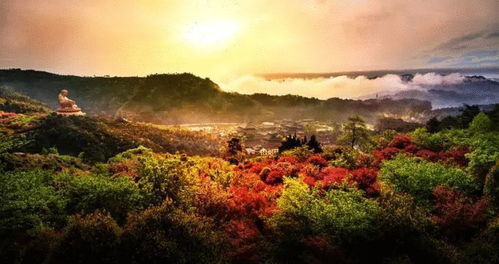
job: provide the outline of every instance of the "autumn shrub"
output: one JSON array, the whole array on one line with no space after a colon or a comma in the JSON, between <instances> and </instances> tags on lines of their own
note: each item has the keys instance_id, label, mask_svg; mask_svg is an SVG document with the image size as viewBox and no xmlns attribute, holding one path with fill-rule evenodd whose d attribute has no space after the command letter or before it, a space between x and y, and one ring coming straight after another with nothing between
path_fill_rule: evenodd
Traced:
<instances>
[{"instance_id":1,"label":"autumn shrub","mask_svg":"<svg viewBox=\"0 0 499 264\"><path fill-rule=\"evenodd\" d=\"M467 154L472 152L468 147L464 146L456 146L447 151L443 151L438 154L438 160L441 162L449 163L463 168L467 167L469 161L465 154Z\"/></svg>"},{"instance_id":2,"label":"autumn shrub","mask_svg":"<svg viewBox=\"0 0 499 264\"><path fill-rule=\"evenodd\" d=\"M388 147L398 148L399 149L403 149L412 144L412 140L409 136L402 134L398 134L400 135L396 135L389 144Z\"/></svg>"},{"instance_id":3,"label":"autumn shrub","mask_svg":"<svg viewBox=\"0 0 499 264\"><path fill-rule=\"evenodd\" d=\"M314 165L321 167L321 168L326 167L330 164L319 154L315 154L307 159L307 162Z\"/></svg>"},{"instance_id":4,"label":"autumn shrub","mask_svg":"<svg viewBox=\"0 0 499 264\"><path fill-rule=\"evenodd\" d=\"M133 179L137 177L138 174L137 169L137 164L132 160L128 160L130 161L126 161L109 163L107 167L108 173L112 176L116 176L120 177L121 176L133 178Z\"/></svg>"},{"instance_id":5,"label":"autumn shrub","mask_svg":"<svg viewBox=\"0 0 499 264\"><path fill-rule=\"evenodd\" d=\"M309 146L302 146L304 147L299 147L291 149L292 150L287 150L281 153L281 156L290 157L294 157L301 161L303 161L307 160L310 156L314 155L314 152L307 147Z\"/></svg>"},{"instance_id":6,"label":"autumn shrub","mask_svg":"<svg viewBox=\"0 0 499 264\"><path fill-rule=\"evenodd\" d=\"M374 150L373 153L375 160L375 165L378 166L384 161L389 160L393 158L398 154L402 151L401 150L396 148L391 147L380 150Z\"/></svg>"},{"instance_id":7,"label":"autumn shrub","mask_svg":"<svg viewBox=\"0 0 499 264\"><path fill-rule=\"evenodd\" d=\"M270 206L270 200L261 193L255 191L247 187L238 187L234 186L229 189L230 198L230 202L229 204L232 214L243 217L251 218L256 219L261 215L265 213L266 208Z\"/></svg>"},{"instance_id":8,"label":"autumn shrub","mask_svg":"<svg viewBox=\"0 0 499 264\"><path fill-rule=\"evenodd\" d=\"M264 238L256 223L250 219L233 219L224 225L224 231L227 237L227 241L230 246L225 252L228 258L231 263L258 263L262 261L266 255L267 248L265 247Z\"/></svg>"},{"instance_id":9,"label":"autumn shrub","mask_svg":"<svg viewBox=\"0 0 499 264\"><path fill-rule=\"evenodd\" d=\"M299 162L298 158L290 156L289 157L287 156L281 156L280 158L279 156L278 162L288 162L292 164L295 164Z\"/></svg>"},{"instance_id":10,"label":"autumn shrub","mask_svg":"<svg viewBox=\"0 0 499 264\"><path fill-rule=\"evenodd\" d=\"M328 187L332 184L339 184L346 180L348 175L350 171L348 169L342 168L329 167L322 170L319 175L320 175L319 179L322 180L324 187Z\"/></svg>"},{"instance_id":11,"label":"autumn shrub","mask_svg":"<svg viewBox=\"0 0 499 264\"><path fill-rule=\"evenodd\" d=\"M413 154L413 155L417 153L417 152L421 150L422 149L418 147L418 146L414 144L409 144L411 145L408 145L403 149L405 153L409 154Z\"/></svg>"},{"instance_id":12,"label":"autumn shrub","mask_svg":"<svg viewBox=\"0 0 499 264\"><path fill-rule=\"evenodd\" d=\"M442 186L438 186L432 191L435 198L433 221L438 225L443 233L448 237L459 239L469 238L473 233L483 227L486 221L486 215L489 208L489 200L485 198L475 201L471 198L466 196L463 192Z\"/></svg>"},{"instance_id":13,"label":"autumn shrub","mask_svg":"<svg viewBox=\"0 0 499 264\"><path fill-rule=\"evenodd\" d=\"M273 184L282 183L283 181L283 177L285 176L285 172L281 170L275 169L273 171L272 169L265 179L265 182L269 184Z\"/></svg>"},{"instance_id":14,"label":"autumn shrub","mask_svg":"<svg viewBox=\"0 0 499 264\"><path fill-rule=\"evenodd\" d=\"M416 156L420 157L426 160L434 162L438 161L438 154L432 151L423 149L424 150L419 150L416 154Z\"/></svg>"},{"instance_id":15,"label":"autumn shrub","mask_svg":"<svg viewBox=\"0 0 499 264\"><path fill-rule=\"evenodd\" d=\"M71 217L68 224L62 231L61 237L53 251L49 262L54 263L118 263L119 248L119 241L122 230L110 215L100 212L84 215L75 215Z\"/></svg>"},{"instance_id":16,"label":"autumn shrub","mask_svg":"<svg viewBox=\"0 0 499 264\"><path fill-rule=\"evenodd\" d=\"M190 206L195 198L196 194L196 189L199 182L199 172L195 169L196 162L193 160L183 160L179 155L168 155L165 157L146 157L139 159L143 167L139 174L137 183L141 191L145 196L148 203L157 205L162 203L166 199L170 199L180 205Z\"/></svg>"},{"instance_id":17,"label":"autumn shrub","mask_svg":"<svg viewBox=\"0 0 499 264\"><path fill-rule=\"evenodd\" d=\"M356 170L351 171L351 175L350 180L356 184L357 188L358 188L365 191L367 195L367 196L372 197L378 195L380 190L379 184L377 182L377 178L378 170L374 169L361 168Z\"/></svg>"},{"instance_id":18,"label":"autumn shrub","mask_svg":"<svg viewBox=\"0 0 499 264\"><path fill-rule=\"evenodd\" d=\"M419 202L428 205L433 197L432 193L434 188L441 185L458 189L471 194L476 193L478 189L478 185L475 179L469 176L462 170L456 167L447 167L438 163L429 162L420 158L410 157L399 155L393 159L382 164L379 176L381 180L391 185L396 190L400 192L405 192L413 196Z\"/></svg>"},{"instance_id":19,"label":"autumn shrub","mask_svg":"<svg viewBox=\"0 0 499 264\"><path fill-rule=\"evenodd\" d=\"M234 166L225 160L212 158L199 158L196 163L196 166L199 171L201 177L206 177L225 188L227 188L232 182L235 175L234 170Z\"/></svg>"},{"instance_id":20,"label":"autumn shrub","mask_svg":"<svg viewBox=\"0 0 499 264\"><path fill-rule=\"evenodd\" d=\"M166 200L161 205L152 207L140 213L130 216L124 229L121 240L120 257L123 261L130 263L213 263L220 262L224 259L223 248L224 243L216 228L208 218L202 217L190 212L186 212L174 207L171 201Z\"/></svg>"}]
</instances>

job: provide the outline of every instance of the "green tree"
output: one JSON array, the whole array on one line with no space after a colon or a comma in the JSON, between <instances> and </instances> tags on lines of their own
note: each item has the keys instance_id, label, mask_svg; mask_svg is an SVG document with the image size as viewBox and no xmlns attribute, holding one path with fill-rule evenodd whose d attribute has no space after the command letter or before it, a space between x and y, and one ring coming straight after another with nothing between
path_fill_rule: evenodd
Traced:
<instances>
[{"instance_id":1,"label":"green tree","mask_svg":"<svg viewBox=\"0 0 499 264\"><path fill-rule=\"evenodd\" d=\"M469 130L473 133L481 133L490 131L492 127L492 124L490 119L485 113L481 112L479 114L474 117L469 126Z\"/></svg>"},{"instance_id":2,"label":"green tree","mask_svg":"<svg viewBox=\"0 0 499 264\"><path fill-rule=\"evenodd\" d=\"M349 144L353 149L357 145L359 145L365 142L369 141L369 134L364 119L357 115L348 117L349 122L345 123L343 127L343 135L339 139L340 142L344 142Z\"/></svg>"},{"instance_id":3,"label":"green tree","mask_svg":"<svg viewBox=\"0 0 499 264\"><path fill-rule=\"evenodd\" d=\"M463 109L461 110L461 114L458 118L460 119L461 124L461 128L466 129L464 128L468 128L468 127L474 118L479 114L480 114L480 108L476 105L468 106L470 105L464 105Z\"/></svg>"},{"instance_id":4,"label":"green tree","mask_svg":"<svg viewBox=\"0 0 499 264\"><path fill-rule=\"evenodd\" d=\"M307 145L309 148L310 149L314 151L314 153L322 153L323 151L321 147L319 142L317 140L315 135L312 135Z\"/></svg>"},{"instance_id":5,"label":"green tree","mask_svg":"<svg viewBox=\"0 0 499 264\"><path fill-rule=\"evenodd\" d=\"M419 202L423 205L429 205L432 198L432 192L435 187L442 185L447 187L459 189L469 194L476 193L479 189L479 184L474 178L466 174L461 168L445 166L439 163L435 163L423 160L422 158L408 157L400 154L393 159L382 164L379 176L381 180L392 186L396 191L410 194Z\"/></svg>"}]
</instances>

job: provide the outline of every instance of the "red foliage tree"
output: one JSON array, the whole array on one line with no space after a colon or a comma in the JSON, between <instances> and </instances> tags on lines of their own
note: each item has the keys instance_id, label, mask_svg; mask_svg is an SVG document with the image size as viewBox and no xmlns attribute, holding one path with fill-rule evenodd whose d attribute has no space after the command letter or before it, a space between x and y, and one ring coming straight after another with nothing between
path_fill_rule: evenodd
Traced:
<instances>
[{"instance_id":1,"label":"red foliage tree","mask_svg":"<svg viewBox=\"0 0 499 264\"><path fill-rule=\"evenodd\" d=\"M415 154L422 149L420 148L414 144L411 144L407 146L404 149L404 150L406 153Z\"/></svg>"},{"instance_id":2,"label":"red foliage tree","mask_svg":"<svg viewBox=\"0 0 499 264\"><path fill-rule=\"evenodd\" d=\"M373 154L375 158L375 162L376 166L379 166L380 163L386 160L390 160L391 159L398 154L401 150L397 148L391 147L380 150L375 150L374 149Z\"/></svg>"},{"instance_id":3,"label":"red foliage tree","mask_svg":"<svg viewBox=\"0 0 499 264\"><path fill-rule=\"evenodd\" d=\"M439 226L446 235L456 238L464 238L484 225L486 220L486 213L489 207L489 203L488 199L481 199L476 201L466 196L460 191L442 186L439 186L434 189L433 194L435 198L435 212L433 218L434 222Z\"/></svg>"},{"instance_id":4,"label":"red foliage tree","mask_svg":"<svg viewBox=\"0 0 499 264\"><path fill-rule=\"evenodd\" d=\"M326 167L330 164L319 154L316 154L308 158L307 162L314 165L319 166L321 168Z\"/></svg>"},{"instance_id":5,"label":"red foliage tree","mask_svg":"<svg viewBox=\"0 0 499 264\"><path fill-rule=\"evenodd\" d=\"M321 171L322 178L323 180L322 181L325 187L327 187L331 185L331 184L340 183L344 181L349 173L349 170L344 168L337 168L329 167L331 168L326 168Z\"/></svg>"},{"instance_id":6,"label":"red foliage tree","mask_svg":"<svg viewBox=\"0 0 499 264\"><path fill-rule=\"evenodd\" d=\"M435 162L438 161L438 154L434 152L429 150L424 149L419 151L416 154L416 156L423 158L429 161Z\"/></svg>"},{"instance_id":7,"label":"red foliage tree","mask_svg":"<svg viewBox=\"0 0 499 264\"><path fill-rule=\"evenodd\" d=\"M278 162L288 162L292 164L296 164L300 161L295 157L280 157L278 160Z\"/></svg>"},{"instance_id":8,"label":"red foliage tree","mask_svg":"<svg viewBox=\"0 0 499 264\"><path fill-rule=\"evenodd\" d=\"M467 166L469 161L465 156L465 154L469 153L472 151L470 149L464 146L460 146L451 150L443 152L438 153L438 160L441 161L447 162L458 166L465 167Z\"/></svg>"},{"instance_id":9,"label":"red foliage tree","mask_svg":"<svg viewBox=\"0 0 499 264\"><path fill-rule=\"evenodd\" d=\"M395 136L389 144L389 147L395 147L393 148L403 149L412 144L412 140L409 136L402 134Z\"/></svg>"},{"instance_id":10,"label":"red foliage tree","mask_svg":"<svg viewBox=\"0 0 499 264\"><path fill-rule=\"evenodd\" d=\"M377 182L377 177L378 171L375 169L360 168L362 169L352 170L350 179L356 184L358 188L364 190L368 196L373 197L371 196L375 196L379 194L379 186Z\"/></svg>"}]
</instances>

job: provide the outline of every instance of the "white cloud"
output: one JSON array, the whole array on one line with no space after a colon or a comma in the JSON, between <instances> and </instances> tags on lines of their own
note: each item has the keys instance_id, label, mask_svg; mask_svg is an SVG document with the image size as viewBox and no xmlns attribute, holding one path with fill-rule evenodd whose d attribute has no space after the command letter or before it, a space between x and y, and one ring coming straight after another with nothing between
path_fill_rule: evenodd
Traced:
<instances>
[{"instance_id":1,"label":"white cloud","mask_svg":"<svg viewBox=\"0 0 499 264\"><path fill-rule=\"evenodd\" d=\"M249 75L221 84L221 88L226 91L236 92L246 94L261 93L265 93L273 95L282 95L291 94L322 99L327 99L332 97L347 98L355 98L373 95L377 93L391 93L411 89L424 89L429 86L458 84L464 80L464 76L458 73L455 73L444 76L433 73L416 74L411 82L405 82L397 75L389 74L379 78L373 79L369 79L364 76L359 76L355 78L350 78L346 76L342 76L326 78L305 79L293 78L274 80L267 80L258 76Z\"/></svg>"}]
</instances>

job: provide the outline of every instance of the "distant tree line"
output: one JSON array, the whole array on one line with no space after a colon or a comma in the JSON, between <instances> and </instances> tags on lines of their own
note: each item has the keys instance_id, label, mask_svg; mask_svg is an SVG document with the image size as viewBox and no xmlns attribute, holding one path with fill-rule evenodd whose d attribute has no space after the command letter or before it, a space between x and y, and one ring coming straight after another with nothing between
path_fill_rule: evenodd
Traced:
<instances>
[{"instance_id":1,"label":"distant tree line","mask_svg":"<svg viewBox=\"0 0 499 264\"><path fill-rule=\"evenodd\" d=\"M312 135L308 141L306 136L300 139L295 133L292 137L292 135L287 136L281 143L281 145L278 149L279 153L299 147L306 146L315 153L322 153L323 151L321 147L321 145L317 140L315 135Z\"/></svg>"},{"instance_id":2,"label":"distant tree line","mask_svg":"<svg viewBox=\"0 0 499 264\"><path fill-rule=\"evenodd\" d=\"M481 111L478 105L465 105L462 109L460 114L455 116L447 116L439 120L436 116L427 121L426 126L428 132L435 133L441 131L445 129L450 129L454 128L459 129L467 129L473 120ZM488 117L491 121L494 130L498 130L499 118L499 104L496 104L492 110L484 112Z\"/></svg>"}]
</instances>

